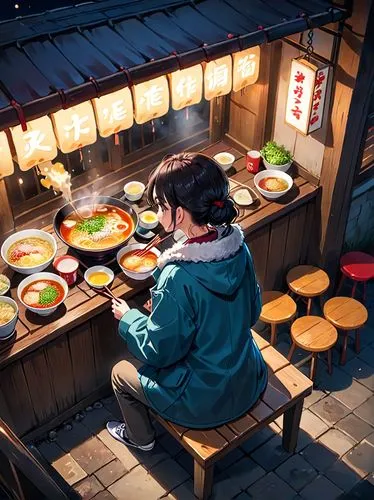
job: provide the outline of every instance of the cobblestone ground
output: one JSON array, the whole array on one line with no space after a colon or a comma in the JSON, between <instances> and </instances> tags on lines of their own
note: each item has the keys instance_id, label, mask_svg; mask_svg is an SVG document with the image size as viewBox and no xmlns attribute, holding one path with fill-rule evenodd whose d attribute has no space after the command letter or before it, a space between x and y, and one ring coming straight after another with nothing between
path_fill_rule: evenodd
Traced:
<instances>
[{"instance_id":1,"label":"cobblestone ground","mask_svg":"<svg viewBox=\"0 0 374 500\"><path fill-rule=\"evenodd\" d=\"M374 285L372 282L366 304L369 309L369 323L362 331L362 345L360 355L355 354L352 341L346 365L339 367L339 344L334 351L334 368L332 376L328 375L324 358L319 360L315 390L305 401L297 450L295 454L286 453L281 446L282 418L257 434L224 458L216 467L212 499L218 500L244 499L285 500L298 498L306 500L363 499L374 500ZM193 499L193 460L168 433L157 425L157 445L151 453L135 452L113 440L105 429L106 420L119 417L119 410L113 396L109 397L86 409L78 419L60 428L50 438L36 444L40 451L80 494L84 500L151 500L160 498L184 500ZM290 346L289 331L281 331L277 347L282 354L287 354ZM295 365L299 363L307 354L298 350L294 357ZM299 368L308 376L309 362ZM266 331L261 334L268 339Z\"/></svg>"}]
</instances>

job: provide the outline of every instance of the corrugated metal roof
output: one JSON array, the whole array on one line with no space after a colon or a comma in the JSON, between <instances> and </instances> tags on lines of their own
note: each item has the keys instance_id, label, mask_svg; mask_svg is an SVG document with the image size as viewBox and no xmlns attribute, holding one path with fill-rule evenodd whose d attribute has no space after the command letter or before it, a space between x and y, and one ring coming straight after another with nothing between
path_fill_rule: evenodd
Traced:
<instances>
[{"instance_id":1,"label":"corrugated metal roof","mask_svg":"<svg viewBox=\"0 0 374 500\"><path fill-rule=\"evenodd\" d=\"M0 23L0 129L16 124L18 119L15 109L9 105L12 99L22 106L26 120L62 108L61 94L68 106L95 97L98 93L107 93L128 84L129 78L136 83L178 69L180 64L184 67L217 57L308 29L309 23L316 27L347 18L347 12L327 0L280 0L276 2L269 0L140 0L136 1L105 0L45 12Z\"/></svg>"}]
</instances>

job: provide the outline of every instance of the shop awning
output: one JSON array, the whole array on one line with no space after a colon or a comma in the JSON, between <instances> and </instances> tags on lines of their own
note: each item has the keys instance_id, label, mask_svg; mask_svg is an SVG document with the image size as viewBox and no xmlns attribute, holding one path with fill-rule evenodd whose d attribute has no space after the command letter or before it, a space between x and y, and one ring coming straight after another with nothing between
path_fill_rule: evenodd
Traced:
<instances>
[{"instance_id":1,"label":"shop awning","mask_svg":"<svg viewBox=\"0 0 374 500\"><path fill-rule=\"evenodd\" d=\"M104 0L48 11L42 14L18 18L0 23L0 130L19 124L19 113L29 120L87 100L116 90L132 83L137 83L212 59L309 29L345 19L350 14L344 9L336 6L329 0L241 0L140 0L136 1Z\"/></svg>"}]
</instances>

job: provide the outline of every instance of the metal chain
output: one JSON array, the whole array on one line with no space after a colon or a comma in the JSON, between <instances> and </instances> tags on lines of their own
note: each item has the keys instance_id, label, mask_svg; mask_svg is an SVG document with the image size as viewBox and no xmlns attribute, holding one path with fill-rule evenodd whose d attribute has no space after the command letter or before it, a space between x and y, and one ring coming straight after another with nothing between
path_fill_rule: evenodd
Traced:
<instances>
[{"instance_id":1,"label":"metal chain","mask_svg":"<svg viewBox=\"0 0 374 500\"><path fill-rule=\"evenodd\" d=\"M314 34L313 29L310 29L308 33L307 46L307 58L309 59L312 55L314 51L313 42L313 38Z\"/></svg>"}]
</instances>

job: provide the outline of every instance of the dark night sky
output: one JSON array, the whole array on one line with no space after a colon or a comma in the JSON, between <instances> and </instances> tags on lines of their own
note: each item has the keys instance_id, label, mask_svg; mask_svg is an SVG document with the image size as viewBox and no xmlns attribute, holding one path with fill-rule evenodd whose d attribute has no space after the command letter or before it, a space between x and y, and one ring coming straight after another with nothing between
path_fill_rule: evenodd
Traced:
<instances>
[{"instance_id":1,"label":"dark night sky","mask_svg":"<svg viewBox=\"0 0 374 500\"><path fill-rule=\"evenodd\" d=\"M18 16L23 16L42 12L56 8L77 4L84 2L88 0L1 0L0 15L0 20L12 19ZM93 0L97 2L101 0Z\"/></svg>"}]
</instances>

